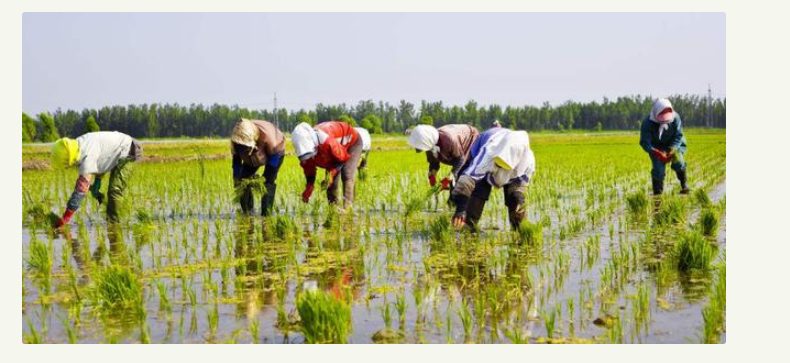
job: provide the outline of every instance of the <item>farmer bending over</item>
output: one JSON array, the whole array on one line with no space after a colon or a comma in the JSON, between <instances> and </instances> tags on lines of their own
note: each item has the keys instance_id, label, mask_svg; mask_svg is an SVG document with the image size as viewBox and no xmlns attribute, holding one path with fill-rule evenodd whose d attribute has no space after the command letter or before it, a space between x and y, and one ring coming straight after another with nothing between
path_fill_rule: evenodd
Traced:
<instances>
[{"instance_id":1,"label":"farmer bending over","mask_svg":"<svg viewBox=\"0 0 790 363\"><path fill-rule=\"evenodd\" d=\"M451 174L441 180L441 189L450 189L450 185L453 179L457 179L459 174L469 158L470 151L473 144L480 134L474 127L462 124L450 124L438 128L428 125L418 125L412 131L409 138L409 144L419 152L425 151L429 166L429 183L432 188L436 183L436 176L441 164L452 165Z\"/></svg>"},{"instance_id":2,"label":"farmer bending over","mask_svg":"<svg viewBox=\"0 0 790 363\"><path fill-rule=\"evenodd\" d=\"M330 204L338 203L338 182L337 177L339 173L343 183L343 204L344 208L349 208L353 205L355 181L357 170L363 149L363 142L357 131L347 123L339 121L328 121L320 123L313 127L306 123L301 123L297 125L292 134L292 142L306 178L306 187L302 194L302 201L308 203L314 189L317 167L327 169L327 197Z\"/></svg>"},{"instance_id":3,"label":"farmer bending over","mask_svg":"<svg viewBox=\"0 0 790 363\"><path fill-rule=\"evenodd\" d=\"M276 194L276 180L279 169L282 164L285 151L285 138L282 132L273 124L268 121L240 119L234 126L231 138L232 150L232 164L234 187L237 188L241 187L244 180L258 177L257 172L261 166L265 166L263 176L265 180L265 193L261 199L261 216L271 215ZM253 186L248 184L244 188L240 200L242 211L246 214L251 214L253 210Z\"/></svg>"},{"instance_id":4,"label":"farmer bending over","mask_svg":"<svg viewBox=\"0 0 790 363\"><path fill-rule=\"evenodd\" d=\"M75 139L63 138L56 141L52 148L52 168L60 169L76 165L79 169L79 174L74 191L68 201L66 210L54 226L58 228L68 223L81 204L89 190L94 198L102 205L106 197L100 191L103 175L110 172L107 196L107 217L110 222L117 222L119 218L119 204L127 185L130 174L128 163L139 160L142 155L142 148L138 142L128 135L118 132L101 131L85 134Z\"/></svg>"},{"instance_id":5,"label":"farmer bending over","mask_svg":"<svg viewBox=\"0 0 790 363\"><path fill-rule=\"evenodd\" d=\"M357 170L361 173L366 167L367 165L367 159L370 151L372 147L372 140L370 135L368 131L361 127L355 127L354 129L356 130L362 140L362 151L361 160Z\"/></svg>"},{"instance_id":6,"label":"farmer bending over","mask_svg":"<svg viewBox=\"0 0 790 363\"><path fill-rule=\"evenodd\" d=\"M490 195L492 187L503 188L505 203L508 209L510 224L515 230L526 215L523 209L525 194L525 188L535 170L535 157L530 148L528 134L524 131L515 131L504 128L492 128L481 135L471 147L469 163L461 173L457 184L450 194L456 205L456 210L451 223L456 227L462 227L465 223L474 230L483 212L484 206Z\"/></svg>"},{"instance_id":7,"label":"farmer bending over","mask_svg":"<svg viewBox=\"0 0 790 363\"><path fill-rule=\"evenodd\" d=\"M654 195L660 195L663 191L664 180L667 163L671 163L671 167L675 172L681 185L680 194L688 194L690 190L687 183L686 164L683 155L686 151L686 141L682 129L681 117L674 111L669 100L665 99L659 99L654 102L649 117L642 121L641 127L640 146L649 154L652 164L652 186Z\"/></svg>"}]
</instances>

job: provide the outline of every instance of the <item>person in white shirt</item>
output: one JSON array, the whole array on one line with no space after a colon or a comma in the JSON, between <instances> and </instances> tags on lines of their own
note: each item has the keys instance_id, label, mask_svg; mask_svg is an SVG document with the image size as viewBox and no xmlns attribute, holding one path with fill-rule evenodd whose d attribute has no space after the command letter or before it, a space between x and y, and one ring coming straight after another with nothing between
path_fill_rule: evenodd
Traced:
<instances>
[{"instance_id":1,"label":"person in white shirt","mask_svg":"<svg viewBox=\"0 0 790 363\"><path fill-rule=\"evenodd\" d=\"M54 227L59 228L68 223L73 215L79 207L89 190L94 198L101 204L105 202L105 196L100 192L102 179L106 173L110 173L107 197L107 216L109 221L116 223L119 219L119 202L122 197L127 185L129 171L127 164L142 158L142 148L138 142L128 135L118 132L101 131L85 134L75 139L63 138L56 141L52 147L51 164L54 169L78 166L79 174L74 190L67 204L66 210Z\"/></svg>"}]
</instances>

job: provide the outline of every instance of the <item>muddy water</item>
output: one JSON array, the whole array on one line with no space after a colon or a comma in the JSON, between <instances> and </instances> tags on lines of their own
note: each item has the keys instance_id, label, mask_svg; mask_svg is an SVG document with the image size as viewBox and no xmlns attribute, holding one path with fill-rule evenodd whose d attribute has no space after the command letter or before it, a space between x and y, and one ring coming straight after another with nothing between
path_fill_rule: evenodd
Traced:
<instances>
[{"instance_id":1,"label":"muddy water","mask_svg":"<svg viewBox=\"0 0 790 363\"><path fill-rule=\"evenodd\" d=\"M500 225L482 231L479 238L492 246L467 248L442 246L432 242L416 229L399 238L395 231L361 232L359 240L320 245L310 242L296 256L297 265L315 268L281 282L277 268L295 242L263 242L263 252L245 255L238 242L229 241L234 233L244 233L247 226L225 218L221 234L226 238L218 253L231 253L238 263L233 266L206 266L180 271L198 298L194 306L185 299L181 279L170 274L150 273L168 265L160 241L172 244L199 244L206 239L210 255L216 242L215 221L208 219L208 237L184 238L180 231L193 229L190 223L174 219L156 226L170 235L152 243L140 242L131 228L121 228L119 238L108 238L100 244L96 234L111 235L104 226L88 226L90 239L80 243L75 231L71 237L59 236L54 240L55 272L51 294L41 294L36 278L25 276L23 332L31 333L27 322L49 342L67 342L64 320L76 331L79 342L140 342L140 325L123 318L103 317L86 305L78 312L68 296L70 288L59 264L65 243L77 251L87 249L98 264L107 264L127 249L137 249L144 274L147 331L154 343L252 341L249 331L252 319L260 323L260 331L256 341L264 343L302 343L302 335L277 328L278 304L291 314L298 292L317 288L334 294L349 291L352 296L353 333L348 337L350 343L370 343L374 334L384 328L383 306L391 306L392 328L404 332L403 342L509 342L508 333L520 331L535 342L549 335L540 313L559 311L553 337L605 341L613 328L599 322L619 315L622 322L622 343L684 343L699 340L709 279L702 277L680 277L659 288L655 273L642 264L629 274L618 292L606 298L599 281L606 265L622 246L641 243L646 227L622 217L623 210L578 235L560 241L555 230L544 230L546 242L541 250L530 252L509 242L509 235ZM649 320L643 323L636 323L633 303L637 285L645 284L649 293ZM70 260L84 275L77 284L87 290L92 263L75 253ZM169 313L160 310L154 279L168 286L172 309ZM472 334L466 335L458 312L464 304L473 313ZM200 263L184 247L173 258L187 266ZM590 262L582 246L592 238L598 238L598 250ZM401 293L407 304L402 326L393 304ZM717 239L721 254L726 248L726 219L722 217ZM216 307L220 319L216 331L211 333L207 324L209 312ZM726 195L726 182L711 190L710 197L715 203ZM468 257L482 254L481 258L461 258L449 264L435 263L454 253ZM340 256L345 262L319 262L326 252ZM424 305L417 311L414 291L423 291ZM216 305L208 283L220 286ZM478 315L473 305L485 300L484 315ZM26 250L32 231L23 229L23 242ZM531 285L516 275L531 276ZM46 241L46 234L39 232L37 238ZM573 314L568 306L571 299L575 304ZM559 261L567 257L565 270ZM284 287L279 297L277 286Z\"/></svg>"}]
</instances>

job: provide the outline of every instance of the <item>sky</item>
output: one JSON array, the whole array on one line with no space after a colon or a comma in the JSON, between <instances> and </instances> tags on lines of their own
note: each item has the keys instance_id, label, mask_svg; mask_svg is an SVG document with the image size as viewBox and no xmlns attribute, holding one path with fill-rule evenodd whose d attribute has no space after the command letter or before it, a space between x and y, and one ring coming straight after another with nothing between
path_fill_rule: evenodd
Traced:
<instances>
[{"instance_id":1,"label":"sky","mask_svg":"<svg viewBox=\"0 0 790 363\"><path fill-rule=\"evenodd\" d=\"M216 103L271 110L275 91L281 108L310 109L320 102L353 104L368 99L397 103L401 98L418 104L421 99L461 105L472 99L483 105L494 104L518 106L593 100L639 94L658 97L676 94L705 94L710 83L714 97L726 97L726 36L725 13L282 13L24 13L23 18L23 111L30 113L68 109L99 108L103 106L151 103Z\"/></svg>"}]
</instances>

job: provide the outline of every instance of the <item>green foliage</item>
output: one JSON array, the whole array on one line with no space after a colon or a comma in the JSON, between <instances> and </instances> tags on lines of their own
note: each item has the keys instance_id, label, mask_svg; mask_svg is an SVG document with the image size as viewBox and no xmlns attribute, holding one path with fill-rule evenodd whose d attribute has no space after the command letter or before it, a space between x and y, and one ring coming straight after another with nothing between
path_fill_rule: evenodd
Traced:
<instances>
[{"instance_id":1,"label":"green foliage","mask_svg":"<svg viewBox=\"0 0 790 363\"><path fill-rule=\"evenodd\" d=\"M357 125L356 120L353 118L347 115L343 115L338 118L338 121L346 122L347 123L353 127L356 127Z\"/></svg>"},{"instance_id":2,"label":"green foliage","mask_svg":"<svg viewBox=\"0 0 790 363\"><path fill-rule=\"evenodd\" d=\"M718 229L719 223L719 219L717 213L711 208L707 208L702 211L698 224L699 228L703 235L710 237L714 236Z\"/></svg>"},{"instance_id":3,"label":"green foliage","mask_svg":"<svg viewBox=\"0 0 790 363\"><path fill-rule=\"evenodd\" d=\"M87 132L96 132L100 131L100 128L94 117L92 115L90 116L89 116L85 122L85 127Z\"/></svg>"},{"instance_id":4,"label":"green foliage","mask_svg":"<svg viewBox=\"0 0 790 363\"><path fill-rule=\"evenodd\" d=\"M368 130L372 133L379 134L383 132L382 125L382 120L375 115L371 114L364 117L361 121L360 126Z\"/></svg>"},{"instance_id":5,"label":"green foliage","mask_svg":"<svg viewBox=\"0 0 790 363\"><path fill-rule=\"evenodd\" d=\"M32 142L36 139L37 133L37 127L36 123L34 119L23 112L22 117L23 118L22 125L22 142L25 143Z\"/></svg>"},{"instance_id":6,"label":"green foliage","mask_svg":"<svg viewBox=\"0 0 790 363\"><path fill-rule=\"evenodd\" d=\"M710 266L711 262L715 256L717 251L703 236L699 231L690 231L681 235L679 240L674 249L674 255L676 259L676 266L680 271L703 270L707 270Z\"/></svg>"},{"instance_id":7,"label":"green foliage","mask_svg":"<svg viewBox=\"0 0 790 363\"><path fill-rule=\"evenodd\" d=\"M437 126L456 123L467 123L479 128L487 128L498 118L505 127L535 131L556 129L569 130L636 129L650 110L652 98L641 96L628 96L602 102L568 102L555 106L545 103L541 106L506 106L494 105L482 106L472 100L461 106L444 104L440 101L435 102L421 101L418 107L409 102L402 100L396 104L363 100L356 105L333 105L317 104L315 109L290 111L278 109L276 118L282 131L292 130L299 122L314 123L345 118L357 121L372 115L381 119L381 131L386 133L401 132L419 123ZM61 135L77 136L84 132L84 126L89 116L102 121L103 128L122 130L134 137L195 137L228 136L239 117L274 121L275 117L273 110L257 110L217 104L211 105L193 104L189 106L174 104L145 104L124 106L116 105L78 112L73 110L56 110L53 115L57 128ZM676 110L683 115L696 115L707 112L708 100L691 95L678 95L669 97ZM714 127L726 127L726 99L713 99L712 115ZM684 122L684 126L704 126L705 117L688 117ZM380 133L375 126L369 130L374 133Z\"/></svg>"},{"instance_id":8,"label":"green foliage","mask_svg":"<svg viewBox=\"0 0 790 363\"><path fill-rule=\"evenodd\" d=\"M37 239L31 239L29 246L28 258L26 260L29 270L33 271L37 275L46 277L51 274L54 262L53 261L53 253L52 246L44 242Z\"/></svg>"},{"instance_id":9,"label":"green foliage","mask_svg":"<svg viewBox=\"0 0 790 363\"><path fill-rule=\"evenodd\" d=\"M703 208L707 208L711 206L711 201L706 190L703 188L698 188L694 193L694 199L697 205L698 205Z\"/></svg>"},{"instance_id":10,"label":"green foliage","mask_svg":"<svg viewBox=\"0 0 790 363\"><path fill-rule=\"evenodd\" d=\"M660 209L655 215L655 220L657 224L662 225L678 224L686 220L687 206L684 201L678 198L669 198L662 201Z\"/></svg>"},{"instance_id":11,"label":"green foliage","mask_svg":"<svg viewBox=\"0 0 790 363\"><path fill-rule=\"evenodd\" d=\"M628 210L631 215L638 216L644 215L648 209L648 198L644 191L637 191L633 193L626 196L626 201Z\"/></svg>"},{"instance_id":12,"label":"green foliage","mask_svg":"<svg viewBox=\"0 0 790 363\"><path fill-rule=\"evenodd\" d=\"M451 221L449 216L445 214L441 214L431 221L428 226L427 233L432 240L439 242L447 242L452 238L453 232L451 225Z\"/></svg>"},{"instance_id":13,"label":"green foliage","mask_svg":"<svg viewBox=\"0 0 790 363\"><path fill-rule=\"evenodd\" d=\"M137 276L133 273L129 267L113 265L96 274L93 287L90 291L91 298L95 306L104 309L109 309L129 307L135 307L141 303L143 297L141 284Z\"/></svg>"},{"instance_id":14,"label":"green foliage","mask_svg":"<svg viewBox=\"0 0 790 363\"><path fill-rule=\"evenodd\" d=\"M53 118L47 113L42 113L38 115L41 122L40 141L45 142L53 142L60 138L58 130L56 126Z\"/></svg>"},{"instance_id":15,"label":"green foliage","mask_svg":"<svg viewBox=\"0 0 790 363\"><path fill-rule=\"evenodd\" d=\"M543 235L542 231L543 227L541 223L531 223L525 219L521 223L516 230L517 237L520 244L529 246L533 247L542 245Z\"/></svg>"},{"instance_id":16,"label":"green foliage","mask_svg":"<svg viewBox=\"0 0 790 363\"><path fill-rule=\"evenodd\" d=\"M307 291L299 295L296 304L300 319L302 323L302 332L305 338L305 343L328 343L339 344L346 343L346 338L351 330L351 308L343 301L335 299L333 296L321 291Z\"/></svg>"}]
</instances>

